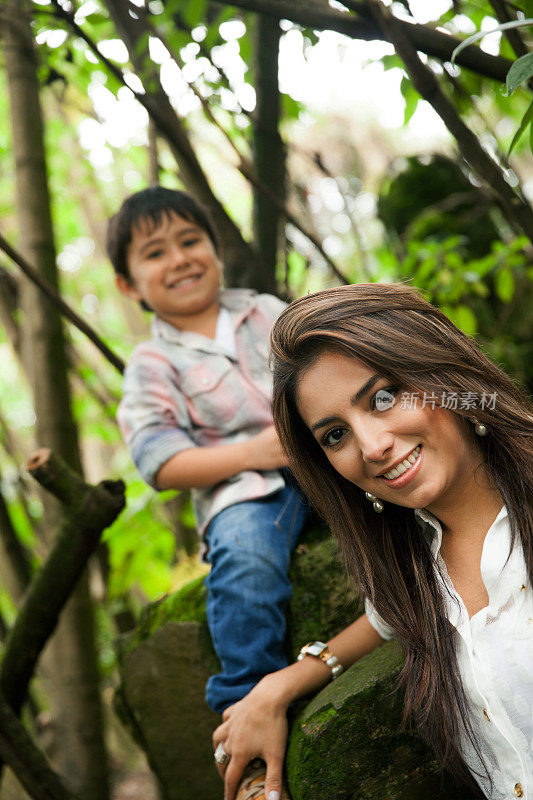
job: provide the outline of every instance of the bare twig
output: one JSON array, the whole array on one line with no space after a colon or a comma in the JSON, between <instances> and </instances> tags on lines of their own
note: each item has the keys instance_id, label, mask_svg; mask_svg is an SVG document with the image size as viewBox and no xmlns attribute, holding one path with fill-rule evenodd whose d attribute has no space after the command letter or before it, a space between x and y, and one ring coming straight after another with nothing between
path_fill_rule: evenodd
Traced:
<instances>
[{"instance_id":1,"label":"bare twig","mask_svg":"<svg viewBox=\"0 0 533 800\"><path fill-rule=\"evenodd\" d=\"M27 468L43 487L54 494L66 507L67 513L54 545L45 563L33 579L7 641L0 670L0 689L13 710L18 713L26 696L28 685L40 653L56 626L60 612L68 599L84 569L89 557L98 545L103 530L113 522L125 505L123 481L104 481L96 486L87 485L63 460L44 449L36 452L28 461Z\"/></svg>"},{"instance_id":2,"label":"bare twig","mask_svg":"<svg viewBox=\"0 0 533 800\"><path fill-rule=\"evenodd\" d=\"M13 262L17 264L27 277L36 284L46 297L59 309L62 314L90 340L119 372L123 373L125 367L123 362L103 341L87 322L82 319L63 299L58 291L40 275L38 271L25 260L7 241L0 233L0 247Z\"/></svg>"}]
</instances>

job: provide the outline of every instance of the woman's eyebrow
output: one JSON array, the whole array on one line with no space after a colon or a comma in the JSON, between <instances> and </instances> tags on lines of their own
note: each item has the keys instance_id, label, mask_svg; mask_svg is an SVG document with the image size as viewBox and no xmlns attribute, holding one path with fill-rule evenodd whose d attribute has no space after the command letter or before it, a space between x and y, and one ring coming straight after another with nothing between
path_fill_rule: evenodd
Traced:
<instances>
[{"instance_id":1,"label":"woman's eyebrow","mask_svg":"<svg viewBox=\"0 0 533 800\"><path fill-rule=\"evenodd\" d=\"M350 401L352 405L356 405L361 400L363 396L371 390L377 381L378 382L383 376L377 372L353 395ZM330 416L321 419L311 426L311 431L313 432L330 424L339 418L335 416Z\"/></svg>"},{"instance_id":2,"label":"woman's eyebrow","mask_svg":"<svg viewBox=\"0 0 533 800\"><path fill-rule=\"evenodd\" d=\"M357 391L351 399L351 404L356 405L366 393L370 391L378 380L379 380L383 377L380 373L376 373Z\"/></svg>"}]
</instances>

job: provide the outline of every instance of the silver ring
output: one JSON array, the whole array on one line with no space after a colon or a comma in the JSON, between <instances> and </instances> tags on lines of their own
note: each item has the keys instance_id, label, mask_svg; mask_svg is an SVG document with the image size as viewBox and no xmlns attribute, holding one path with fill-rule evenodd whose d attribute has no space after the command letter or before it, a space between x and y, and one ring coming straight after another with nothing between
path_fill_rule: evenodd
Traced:
<instances>
[{"instance_id":1,"label":"silver ring","mask_svg":"<svg viewBox=\"0 0 533 800\"><path fill-rule=\"evenodd\" d=\"M214 752L214 758L217 764L224 766L228 763L231 757L225 750L223 744L220 742Z\"/></svg>"}]
</instances>

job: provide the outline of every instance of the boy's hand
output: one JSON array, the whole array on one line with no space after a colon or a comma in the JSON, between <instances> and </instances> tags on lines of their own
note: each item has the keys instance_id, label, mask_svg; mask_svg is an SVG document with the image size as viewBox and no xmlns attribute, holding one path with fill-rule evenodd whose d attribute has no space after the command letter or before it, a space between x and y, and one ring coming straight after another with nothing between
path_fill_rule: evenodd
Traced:
<instances>
[{"instance_id":1,"label":"boy's hand","mask_svg":"<svg viewBox=\"0 0 533 800\"><path fill-rule=\"evenodd\" d=\"M288 466L288 460L277 435L274 425L273 424L248 441L249 454L248 458L249 460L248 469L255 470L270 470Z\"/></svg>"}]
</instances>

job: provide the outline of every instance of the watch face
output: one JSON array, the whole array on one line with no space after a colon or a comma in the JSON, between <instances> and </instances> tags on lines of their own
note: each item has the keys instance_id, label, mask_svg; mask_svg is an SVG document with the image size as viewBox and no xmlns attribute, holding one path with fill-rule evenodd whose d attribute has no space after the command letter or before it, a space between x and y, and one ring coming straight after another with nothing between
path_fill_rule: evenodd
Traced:
<instances>
[{"instance_id":1,"label":"watch face","mask_svg":"<svg viewBox=\"0 0 533 800\"><path fill-rule=\"evenodd\" d=\"M313 643L307 647L307 653L313 656L318 657L327 646L323 643L318 641Z\"/></svg>"}]
</instances>

